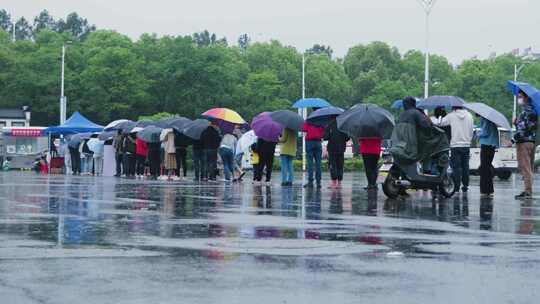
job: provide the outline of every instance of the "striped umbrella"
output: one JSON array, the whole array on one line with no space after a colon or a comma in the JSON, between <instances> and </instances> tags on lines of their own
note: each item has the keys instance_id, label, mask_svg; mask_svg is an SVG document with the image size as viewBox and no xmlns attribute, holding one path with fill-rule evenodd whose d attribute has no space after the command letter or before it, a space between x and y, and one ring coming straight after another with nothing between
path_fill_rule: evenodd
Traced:
<instances>
[{"instance_id":1,"label":"striped umbrella","mask_svg":"<svg viewBox=\"0 0 540 304\"><path fill-rule=\"evenodd\" d=\"M235 124L244 124L246 123L244 119L236 112L230 109L226 108L215 108L207 111L202 114L204 117L212 119L217 119L221 120Z\"/></svg>"}]
</instances>

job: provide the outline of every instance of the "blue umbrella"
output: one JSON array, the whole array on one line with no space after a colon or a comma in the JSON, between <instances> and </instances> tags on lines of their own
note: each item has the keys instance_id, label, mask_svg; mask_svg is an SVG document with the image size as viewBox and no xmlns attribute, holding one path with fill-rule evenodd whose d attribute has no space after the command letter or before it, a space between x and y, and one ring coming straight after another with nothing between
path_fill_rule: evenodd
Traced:
<instances>
[{"instance_id":1,"label":"blue umbrella","mask_svg":"<svg viewBox=\"0 0 540 304\"><path fill-rule=\"evenodd\" d=\"M301 99L295 102L293 105L294 108L319 108L330 107L331 105L329 102L323 99L319 98L304 98L306 99Z\"/></svg>"},{"instance_id":2,"label":"blue umbrella","mask_svg":"<svg viewBox=\"0 0 540 304\"><path fill-rule=\"evenodd\" d=\"M516 97L521 89L532 101L532 105L536 113L540 113L540 91L533 86L527 83L521 82L508 81L508 88Z\"/></svg>"},{"instance_id":3,"label":"blue umbrella","mask_svg":"<svg viewBox=\"0 0 540 304\"><path fill-rule=\"evenodd\" d=\"M469 110L490 121L499 126L506 129L511 129L511 126L508 121L506 117L501 113L489 106L483 103L467 103L463 106Z\"/></svg>"},{"instance_id":4,"label":"blue umbrella","mask_svg":"<svg viewBox=\"0 0 540 304\"><path fill-rule=\"evenodd\" d=\"M427 109L432 110L430 109L435 109L439 107L449 108L456 107L464 107L465 102L462 98L454 96L432 96L425 99L421 99L417 104L417 108Z\"/></svg>"},{"instance_id":5,"label":"blue umbrella","mask_svg":"<svg viewBox=\"0 0 540 304\"><path fill-rule=\"evenodd\" d=\"M394 109L402 109L403 107L403 100L397 100L392 104L391 108ZM420 106L418 102L421 100L417 98L416 99L417 103L417 107L421 108L420 107Z\"/></svg>"},{"instance_id":6,"label":"blue umbrella","mask_svg":"<svg viewBox=\"0 0 540 304\"><path fill-rule=\"evenodd\" d=\"M322 108L315 111L310 114L307 119L308 122L314 125L321 126L325 126L329 124L330 120L338 116L344 112L344 110L340 108L336 107L325 107L327 108Z\"/></svg>"}]
</instances>

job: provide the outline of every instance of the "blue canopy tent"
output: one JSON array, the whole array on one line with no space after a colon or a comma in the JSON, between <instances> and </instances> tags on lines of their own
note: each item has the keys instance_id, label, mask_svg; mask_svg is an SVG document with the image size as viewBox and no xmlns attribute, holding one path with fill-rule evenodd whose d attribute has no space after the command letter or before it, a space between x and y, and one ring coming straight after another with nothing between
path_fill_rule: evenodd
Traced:
<instances>
[{"instance_id":1,"label":"blue canopy tent","mask_svg":"<svg viewBox=\"0 0 540 304\"><path fill-rule=\"evenodd\" d=\"M43 132L46 134L73 134L78 133L99 132L103 132L103 126L94 123L89 120L81 114L79 112L75 112L65 123L59 126L55 126L47 128Z\"/></svg>"}]
</instances>

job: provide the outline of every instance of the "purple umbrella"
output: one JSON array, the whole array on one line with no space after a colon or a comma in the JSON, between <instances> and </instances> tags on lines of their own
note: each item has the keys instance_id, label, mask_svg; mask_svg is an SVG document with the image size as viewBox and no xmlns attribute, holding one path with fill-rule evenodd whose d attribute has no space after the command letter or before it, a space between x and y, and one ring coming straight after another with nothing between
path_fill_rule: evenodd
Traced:
<instances>
[{"instance_id":1,"label":"purple umbrella","mask_svg":"<svg viewBox=\"0 0 540 304\"><path fill-rule=\"evenodd\" d=\"M221 129L222 133L227 134L232 134L235 128L236 124L231 123L223 120L215 120L215 121L220 129Z\"/></svg>"},{"instance_id":2,"label":"purple umbrella","mask_svg":"<svg viewBox=\"0 0 540 304\"><path fill-rule=\"evenodd\" d=\"M252 121L251 126L256 136L270 142L278 142L283 129L282 125L274 121L270 116L270 112L263 112L255 117Z\"/></svg>"}]
</instances>

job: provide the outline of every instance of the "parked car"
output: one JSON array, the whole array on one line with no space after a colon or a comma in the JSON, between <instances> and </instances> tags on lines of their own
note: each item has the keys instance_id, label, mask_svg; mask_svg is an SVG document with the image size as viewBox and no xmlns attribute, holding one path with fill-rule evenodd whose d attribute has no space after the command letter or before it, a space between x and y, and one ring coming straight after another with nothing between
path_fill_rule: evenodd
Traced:
<instances>
[{"instance_id":1,"label":"parked car","mask_svg":"<svg viewBox=\"0 0 540 304\"><path fill-rule=\"evenodd\" d=\"M500 146L495 155L492 164L494 168L496 176L500 179L507 180L511 177L513 173L518 171L517 156L515 147L512 142L512 131L507 129L499 128L499 136ZM475 129L474 135L471 145L471 155L469 163L470 171L470 175L479 175L480 159L480 147L477 134L480 132L480 129Z\"/></svg>"}]
</instances>

